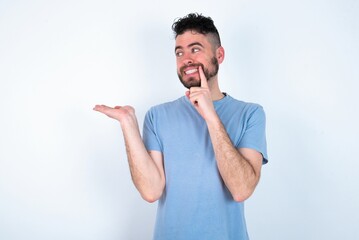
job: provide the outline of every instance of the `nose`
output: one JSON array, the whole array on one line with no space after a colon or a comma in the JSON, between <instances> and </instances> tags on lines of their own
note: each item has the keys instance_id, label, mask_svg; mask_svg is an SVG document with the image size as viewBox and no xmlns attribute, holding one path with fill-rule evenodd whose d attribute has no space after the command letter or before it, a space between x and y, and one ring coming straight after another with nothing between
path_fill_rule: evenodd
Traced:
<instances>
[{"instance_id":1,"label":"nose","mask_svg":"<svg viewBox=\"0 0 359 240\"><path fill-rule=\"evenodd\" d=\"M187 58L186 56L183 60L184 65L189 65L193 63L194 63L193 59L187 56Z\"/></svg>"},{"instance_id":2,"label":"nose","mask_svg":"<svg viewBox=\"0 0 359 240\"><path fill-rule=\"evenodd\" d=\"M186 51L182 57L182 61L184 65L189 65L193 63L194 63L194 61L191 55L191 53L187 52Z\"/></svg>"}]
</instances>

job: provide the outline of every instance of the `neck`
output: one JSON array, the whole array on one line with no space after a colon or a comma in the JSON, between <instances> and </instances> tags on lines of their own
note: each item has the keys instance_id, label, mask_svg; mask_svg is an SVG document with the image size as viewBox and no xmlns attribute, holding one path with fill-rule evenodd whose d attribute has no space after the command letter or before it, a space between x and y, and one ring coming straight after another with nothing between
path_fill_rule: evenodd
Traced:
<instances>
[{"instance_id":1,"label":"neck","mask_svg":"<svg viewBox=\"0 0 359 240\"><path fill-rule=\"evenodd\" d=\"M217 78L212 78L214 79L211 79L208 83L210 89L212 100L214 101L222 99L224 96L224 95L219 88L218 82Z\"/></svg>"},{"instance_id":2,"label":"neck","mask_svg":"<svg viewBox=\"0 0 359 240\"><path fill-rule=\"evenodd\" d=\"M219 92L215 94L214 93L210 94L212 95L212 100L215 101L222 99L225 95L221 92Z\"/></svg>"}]
</instances>

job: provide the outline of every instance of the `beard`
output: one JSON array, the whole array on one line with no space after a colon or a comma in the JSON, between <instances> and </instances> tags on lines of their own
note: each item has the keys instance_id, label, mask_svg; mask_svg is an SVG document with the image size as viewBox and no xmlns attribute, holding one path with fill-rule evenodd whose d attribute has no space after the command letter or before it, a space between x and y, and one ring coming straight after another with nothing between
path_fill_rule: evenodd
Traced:
<instances>
[{"instance_id":1,"label":"beard","mask_svg":"<svg viewBox=\"0 0 359 240\"><path fill-rule=\"evenodd\" d=\"M183 78L184 73L183 69L187 67L193 67L193 66L197 67L201 66L204 72L205 78L206 76L207 81L211 79L213 77L217 75L219 68L218 60L214 57L211 59L211 63L213 66L213 70L211 71L209 71L209 69L204 67L204 65L200 63L198 64L192 64L186 65L180 68L180 72L178 73L177 74L182 84L188 89L189 89L192 87L200 87L201 85L201 80L199 76L199 71L198 74L198 78L196 77L191 77L186 80L188 81L184 81Z\"/></svg>"}]
</instances>

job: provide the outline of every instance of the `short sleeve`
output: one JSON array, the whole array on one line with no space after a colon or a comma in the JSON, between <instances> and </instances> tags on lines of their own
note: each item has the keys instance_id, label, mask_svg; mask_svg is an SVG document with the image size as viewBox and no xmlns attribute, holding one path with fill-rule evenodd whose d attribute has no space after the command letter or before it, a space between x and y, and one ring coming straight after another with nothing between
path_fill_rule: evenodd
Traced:
<instances>
[{"instance_id":1,"label":"short sleeve","mask_svg":"<svg viewBox=\"0 0 359 240\"><path fill-rule=\"evenodd\" d=\"M263 164L266 164L268 161L267 152L266 135L265 130L266 132L266 120L265 113L263 109L260 105L258 105L249 116L246 123L246 128L244 134L239 143L237 148L249 148L254 149L259 152L263 155Z\"/></svg>"},{"instance_id":2,"label":"short sleeve","mask_svg":"<svg viewBox=\"0 0 359 240\"><path fill-rule=\"evenodd\" d=\"M156 127L154 115L154 111L152 108L146 113L143 126L143 141L147 150L149 151L152 150L161 151L162 153L162 147L158 138L158 134L156 130Z\"/></svg>"}]
</instances>

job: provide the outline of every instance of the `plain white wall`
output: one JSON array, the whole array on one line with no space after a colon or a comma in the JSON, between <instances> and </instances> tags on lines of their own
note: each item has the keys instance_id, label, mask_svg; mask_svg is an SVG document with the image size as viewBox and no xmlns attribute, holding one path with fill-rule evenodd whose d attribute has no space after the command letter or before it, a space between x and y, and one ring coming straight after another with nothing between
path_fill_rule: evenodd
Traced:
<instances>
[{"instance_id":1,"label":"plain white wall","mask_svg":"<svg viewBox=\"0 0 359 240\"><path fill-rule=\"evenodd\" d=\"M95 104L121 105L128 104L135 106L141 127L144 114L150 106L180 97L185 91L175 75L174 40L171 28L174 19L190 12L199 12L212 17L220 32L226 52L226 58L220 69L220 88L238 99L262 104L266 110L269 163L263 168L262 179L254 195L246 203L246 213L249 232L253 240L266 239L278 240L327 239L358 239L359 208L357 142L359 117L357 92L359 77L359 4L356 0L248 1L159 1L45 1L1 0L0 8L0 240L43 240L47 239L88 240L144 240L151 238L157 204L144 203L131 182L119 123L91 110Z\"/></svg>"}]
</instances>

